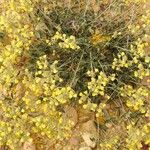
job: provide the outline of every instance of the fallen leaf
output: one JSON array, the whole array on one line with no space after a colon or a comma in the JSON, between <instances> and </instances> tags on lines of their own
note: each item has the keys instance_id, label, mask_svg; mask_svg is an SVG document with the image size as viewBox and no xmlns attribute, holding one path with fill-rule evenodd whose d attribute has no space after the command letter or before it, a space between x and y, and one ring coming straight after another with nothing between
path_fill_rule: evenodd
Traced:
<instances>
[{"instance_id":1,"label":"fallen leaf","mask_svg":"<svg viewBox=\"0 0 150 150\"><path fill-rule=\"evenodd\" d=\"M71 137L69 140L70 145L74 146L78 146L79 144L79 139L78 139L75 137Z\"/></svg>"},{"instance_id":2,"label":"fallen leaf","mask_svg":"<svg viewBox=\"0 0 150 150\"><path fill-rule=\"evenodd\" d=\"M22 150L36 150L35 145L34 146L33 142L25 142L23 146Z\"/></svg>"},{"instance_id":3,"label":"fallen leaf","mask_svg":"<svg viewBox=\"0 0 150 150\"><path fill-rule=\"evenodd\" d=\"M86 122L82 124L81 123L80 130L83 134L85 132L90 133L96 135L97 134L97 130L95 124L93 120L90 120Z\"/></svg>"},{"instance_id":4,"label":"fallen leaf","mask_svg":"<svg viewBox=\"0 0 150 150\"><path fill-rule=\"evenodd\" d=\"M91 148L86 146L84 147L79 148L79 150L91 150Z\"/></svg>"},{"instance_id":5,"label":"fallen leaf","mask_svg":"<svg viewBox=\"0 0 150 150\"><path fill-rule=\"evenodd\" d=\"M72 121L73 123L74 121L74 126L77 124L78 120L78 116L77 112L75 108L70 106L66 106L68 107L65 107L64 112L65 110L64 117L65 118L66 118Z\"/></svg>"},{"instance_id":6,"label":"fallen leaf","mask_svg":"<svg viewBox=\"0 0 150 150\"><path fill-rule=\"evenodd\" d=\"M150 87L150 82L147 82L150 80L150 76L146 77L144 77L142 81L142 85Z\"/></svg>"},{"instance_id":7,"label":"fallen leaf","mask_svg":"<svg viewBox=\"0 0 150 150\"><path fill-rule=\"evenodd\" d=\"M82 137L84 141L87 145L88 146L92 148L95 148L96 146L95 138L94 138L93 134L88 133L84 133L83 132Z\"/></svg>"}]
</instances>

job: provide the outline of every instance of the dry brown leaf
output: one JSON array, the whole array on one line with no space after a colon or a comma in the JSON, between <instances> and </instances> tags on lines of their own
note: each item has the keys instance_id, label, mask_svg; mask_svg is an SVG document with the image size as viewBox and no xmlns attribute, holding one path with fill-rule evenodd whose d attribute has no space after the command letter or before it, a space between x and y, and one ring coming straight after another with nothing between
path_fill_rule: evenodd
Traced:
<instances>
[{"instance_id":1,"label":"dry brown leaf","mask_svg":"<svg viewBox=\"0 0 150 150\"><path fill-rule=\"evenodd\" d=\"M95 138L94 138L93 134L88 133L84 133L83 132L82 137L87 146L92 147L90 148L95 148L96 146Z\"/></svg>"},{"instance_id":2,"label":"dry brown leaf","mask_svg":"<svg viewBox=\"0 0 150 150\"><path fill-rule=\"evenodd\" d=\"M97 133L96 127L94 121L92 120L90 120L86 122L82 124L81 123L80 130L82 133L86 133L84 132L90 133L96 135Z\"/></svg>"},{"instance_id":3,"label":"dry brown leaf","mask_svg":"<svg viewBox=\"0 0 150 150\"><path fill-rule=\"evenodd\" d=\"M66 118L72 121L73 123L74 121L74 126L77 124L78 120L78 116L77 112L75 108L70 106L66 106L64 110L65 111L64 116L64 118Z\"/></svg>"},{"instance_id":4,"label":"dry brown leaf","mask_svg":"<svg viewBox=\"0 0 150 150\"><path fill-rule=\"evenodd\" d=\"M76 137L71 137L69 140L70 145L74 146L78 146L79 144L79 139Z\"/></svg>"},{"instance_id":5,"label":"dry brown leaf","mask_svg":"<svg viewBox=\"0 0 150 150\"><path fill-rule=\"evenodd\" d=\"M18 83L14 89L14 92L13 90L15 98L19 100L20 99L23 97L25 90L22 84L20 83Z\"/></svg>"},{"instance_id":6,"label":"dry brown leaf","mask_svg":"<svg viewBox=\"0 0 150 150\"><path fill-rule=\"evenodd\" d=\"M79 150L91 150L91 148L86 146L79 148Z\"/></svg>"},{"instance_id":7,"label":"dry brown leaf","mask_svg":"<svg viewBox=\"0 0 150 150\"><path fill-rule=\"evenodd\" d=\"M25 142L23 146L22 150L36 150L35 146L33 142Z\"/></svg>"},{"instance_id":8,"label":"dry brown leaf","mask_svg":"<svg viewBox=\"0 0 150 150\"><path fill-rule=\"evenodd\" d=\"M144 77L144 79L142 81L142 85L144 85L150 87L150 83L147 81L150 80L150 76L148 77Z\"/></svg>"}]
</instances>

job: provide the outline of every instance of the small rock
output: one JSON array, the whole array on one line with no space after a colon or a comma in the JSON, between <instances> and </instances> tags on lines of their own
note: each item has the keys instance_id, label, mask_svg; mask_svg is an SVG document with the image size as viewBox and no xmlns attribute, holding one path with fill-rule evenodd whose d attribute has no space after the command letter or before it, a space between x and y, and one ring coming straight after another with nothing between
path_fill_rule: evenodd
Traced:
<instances>
[{"instance_id":1,"label":"small rock","mask_svg":"<svg viewBox=\"0 0 150 150\"><path fill-rule=\"evenodd\" d=\"M91 150L91 148L86 146L84 147L79 148L79 150Z\"/></svg>"},{"instance_id":2,"label":"small rock","mask_svg":"<svg viewBox=\"0 0 150 150\"><path fill-rule=\"evenodd\" d=\"M25 142L23 146L22 150L36 150L35 145L34 146L33 142Z\"/></svg>"},{"instance_id":3,"label":"small rock","mask_svg":"<svg viewBox=\"0 0 150 150\"><path fill-rule=\"evenodd\" d=\"M69 141L70 145L77 146L78 146L79 142L79 140L77 138L73 137L71 137Z\"/></svg>"},{"instance_id":4,"label":"small rock","mask_svg":"<svg viewBox=\"0 0 150 150\"><path fill-rule=\"evenodd\" d=\"M92 134L88 133L84 133L82 136L83 140L85 141L86 145L92 148L95 148L96 147L96 143Z\"/></svg>"},{"instance_id":5,"label":"small rock","mask_svg":"<svg viewBox=\"0 0 150 150\"><path fill-rule=\"evenodd\" d=\"M66 118L72 121L73 123L74 121L74 125L76 125L78 121L78 116L77 112L75 108L70 106L66 106L68 107L65 107L64 112L65 110L64 117L65 118Z\"/></svg>"},{"instance_id":6,"label":"small rock","mask_svg":"<svg viewBox=\"0 0 150 150\"><path fill-rule=\"evenodd\" d=\"M88 132L86 133L90 133L96 136L97 132L97 130L95 124L93 120L90 120L86 122L82 124L81 123L80 131L83 133Z\"/></svg>"}]
</instances>

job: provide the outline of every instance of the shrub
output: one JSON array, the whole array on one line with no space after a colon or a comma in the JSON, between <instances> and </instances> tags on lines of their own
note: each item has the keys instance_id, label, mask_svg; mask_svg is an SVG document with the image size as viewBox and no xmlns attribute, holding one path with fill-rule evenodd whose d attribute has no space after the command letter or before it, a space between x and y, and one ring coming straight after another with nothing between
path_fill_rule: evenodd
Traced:
<instances>
[{"instance_id":1,"label":"shrub","mask_svg":"<svg viewBox=\"0 0 150 150\"><path fill-rule=\"evenodd\" d=\"M64 118L64 108L69 105L75 105L94 112L95 116L95 123L98 128L100 137L98 143L99 149L124 149L137 150L141 148L143 143L150 144L149 138L150 124L148 123L149 111L149 86L141 83L144 78L150 76L149 65L150 59L148 54L145 50L150 45L148 44L150 19L149 20L150 11L146 9L147 5L146 1L132 1L128 0L116 1L78 1L74 0L70 1L33 0L1 0L0 5L0 69L0 145L16 150L21 148L23 143L27 141L35 141L36 137L47 139L61 140L70 136L74 124L71 120ZM100 118L104 118L101 123Z\"/></svg>"}]
</instances>

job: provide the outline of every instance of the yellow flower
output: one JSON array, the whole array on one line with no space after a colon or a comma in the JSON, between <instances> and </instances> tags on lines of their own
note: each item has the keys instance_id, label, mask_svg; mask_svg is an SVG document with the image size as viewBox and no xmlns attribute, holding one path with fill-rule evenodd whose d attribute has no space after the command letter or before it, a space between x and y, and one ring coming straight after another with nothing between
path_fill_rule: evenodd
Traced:
<instances>
[{"instance_id":1,"label":"yellow flower","mask_svg":"<svg viewBox=\"0 0 150 150\"><path fill-rule=\"evenodd\" d=\"M107 42L111 40L110 36L106 35L103 35L99 33L94 33L90 38L90 42L94 45L96 45L102 42Z\"/></svg>"}]
</instances>

